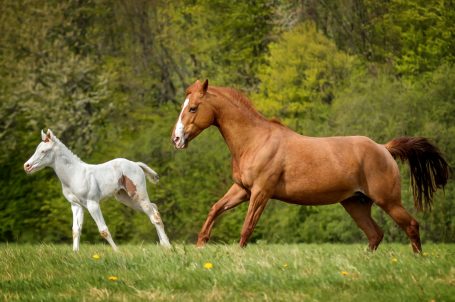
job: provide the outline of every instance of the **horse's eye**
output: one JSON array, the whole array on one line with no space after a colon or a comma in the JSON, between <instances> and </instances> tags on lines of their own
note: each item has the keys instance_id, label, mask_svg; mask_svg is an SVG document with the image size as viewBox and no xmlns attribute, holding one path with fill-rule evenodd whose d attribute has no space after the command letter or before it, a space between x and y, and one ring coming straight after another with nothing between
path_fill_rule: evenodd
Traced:
<instances>
[{"instance_id":1,"label":"horse's eye","mask_svg":"<svg viewBox=\"0 0 455 302\"><path fill-rule=\"evenodd\" d=\"M197 107L190 107L189 112L194 113L197 111Z\"/></svg>"}]
</instances>

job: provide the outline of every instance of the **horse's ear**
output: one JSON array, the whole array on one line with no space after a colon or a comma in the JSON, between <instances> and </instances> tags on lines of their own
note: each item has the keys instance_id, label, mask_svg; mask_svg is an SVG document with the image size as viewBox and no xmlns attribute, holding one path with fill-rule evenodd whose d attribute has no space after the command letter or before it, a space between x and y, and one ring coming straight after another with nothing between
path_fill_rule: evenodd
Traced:
<instances>
[{"instance_id":1,"label":"horse's ear","mask_svg":"<svg viewBox=\"0 0 455 302\"><path fill-rule=\"evenodd\" d=\"M206 94L206 93L208 89L208 79L207 79L203 82L201 90L202 94Z\"/></svg>"}]
</instances>

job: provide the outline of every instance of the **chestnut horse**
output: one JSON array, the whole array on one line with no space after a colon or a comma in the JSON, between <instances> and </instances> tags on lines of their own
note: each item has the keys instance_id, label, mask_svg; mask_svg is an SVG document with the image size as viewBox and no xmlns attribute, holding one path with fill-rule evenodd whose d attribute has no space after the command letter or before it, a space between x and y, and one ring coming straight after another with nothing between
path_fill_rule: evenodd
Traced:
<instances>
[{"instance_id":1,"label":"chestnut horse","mask_svg":"<svg viewBox=\"0 0 455 302\"><path fill-rule=\"evenodd\" d=\"M202 246L208 241L215 219L221 214L245 201L249 200L249 205L241 233L240 246L245 246L270 198L301 205L323 205L340 203L366 235L369 242L369 249L376 250L383 237L383 232L371 216L371 209L373 202L386 212L405 232L411 241L414 252L421 252L421 246L418 223L402 206L399 168L394 158L408 161L411 171L411 180L415 207L420 210L431 208L433 196L436 189L445 187L449 176L449 167L439 150L425 138L417 137L402 137L394 139L384 145L362 136L330 137L317 138L303 136L275 121L266 119L254 109L246 97L234 89L208 86L207 79L203 84L197 81L187 89L185 100L172 134L172 141L177 149L182 149L203 130L213 124L219 129L232 155L232 172L234 183L225 195L213 205L198 237L197 246Z\"/></svg>"}]
</instances>

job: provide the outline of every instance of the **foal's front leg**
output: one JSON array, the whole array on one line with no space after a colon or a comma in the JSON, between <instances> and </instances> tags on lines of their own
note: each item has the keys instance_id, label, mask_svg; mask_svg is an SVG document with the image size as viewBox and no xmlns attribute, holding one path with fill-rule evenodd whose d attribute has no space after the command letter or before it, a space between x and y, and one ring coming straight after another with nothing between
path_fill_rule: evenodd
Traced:
<instances>
[{"instance_id":1,"label":"foal's front leg","mask_svg":"<svg viewBox=\"0 0 455 302\"><path fill-rule=\"evenodd\" d=\"M92 217L96 223L100 233L102 237L106 239L109 243L113 249L115 251L119 250L118 249L112 238L107 226L105 223L99 204L99 202L93 200L89 200L88 202L87 200L87 208Z\"/></svg>"},{"instance_id":2,"label":"foal's front leg","mask_svg":"<svg viewBox=\"0 0 455 302\"><path fill-rule=\"evenodd\" d=\"M80 239L83 221L83 217L84 215L82 206L76 203L71 202L71 206L73 215L73 225L72 229L73 237L73 251L78 251L79 249Z\"/></svg>"}]
</instances>

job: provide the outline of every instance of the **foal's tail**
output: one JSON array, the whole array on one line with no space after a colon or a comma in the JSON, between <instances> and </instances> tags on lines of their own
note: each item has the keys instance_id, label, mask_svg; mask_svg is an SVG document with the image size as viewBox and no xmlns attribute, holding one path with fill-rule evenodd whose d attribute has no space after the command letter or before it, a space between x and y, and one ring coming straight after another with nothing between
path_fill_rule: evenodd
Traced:
<instances>
[{"instance_id":1,"label":"foal's tail","mask_svg":"<svg viewBox=\"0 0 455 302\"><path fill-rule=\"evenodd\" d=\"M447 183L449 176L449 166L439 149L427 139L422 137L398 137L385 144L386 148L396 160L398 158L403 161L408 161L411 173L411 183L413 194L415 208L419 210L431 209L432 205L434 192L439 188L443 188Z\"/></svg>"},{"instance_id":2,"label":"foal's tail","mask_svg":"<svg viewBox=\"0 0 455 302\"><path fill-rule=\"evenodd\" d=\"M159 176L155 171L145 164L141 162L136 162L142 169L144 172L146 176L149 181L155 184L159 182Z\"/></svg>"}]
</instances>

